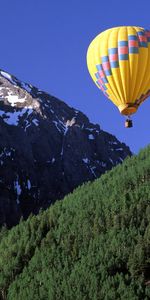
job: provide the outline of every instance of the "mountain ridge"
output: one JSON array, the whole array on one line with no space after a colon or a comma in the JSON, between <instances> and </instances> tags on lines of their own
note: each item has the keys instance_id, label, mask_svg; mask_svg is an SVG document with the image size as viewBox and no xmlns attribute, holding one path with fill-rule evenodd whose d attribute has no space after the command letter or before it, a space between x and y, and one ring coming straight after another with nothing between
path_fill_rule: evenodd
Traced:
<instances>
[{"instance_id":1,"label":"mountain ridge","mask_svg":"<svg viewBox=\"0 0 150 300\"><path fill-rule=\"evenodd\" d=\"M64 197L65 195L84 182L95 179L105 172L124 160L127 156L132 154L129 148L125 144L120 142L112 135L100 129L99 124L92 124L87 117L80 111L68 106L66 103L31 85L18 80L17 78L4 71L0 71L0 223L10 226L17 224L21 216L27 218L31 212L37 214L40 208L46 208L56 200Z\"/></svg>"}]
</instances>

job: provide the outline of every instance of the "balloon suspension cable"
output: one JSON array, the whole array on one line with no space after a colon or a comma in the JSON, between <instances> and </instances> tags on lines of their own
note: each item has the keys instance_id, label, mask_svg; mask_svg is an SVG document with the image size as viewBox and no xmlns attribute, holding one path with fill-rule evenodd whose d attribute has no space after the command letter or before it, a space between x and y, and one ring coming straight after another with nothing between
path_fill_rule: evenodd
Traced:
<instances>
[{"instance_id":1,"label":"balloon suspension cable","mask_svg":"<svg viewBox=\"0 0 150 300\"><path fill-rule=\"evenodd\" d=\"M125 128L129 128L133 127L133 123L132 122L131 117L129 114L125 122Z\"/></svg>"}]
</instances>

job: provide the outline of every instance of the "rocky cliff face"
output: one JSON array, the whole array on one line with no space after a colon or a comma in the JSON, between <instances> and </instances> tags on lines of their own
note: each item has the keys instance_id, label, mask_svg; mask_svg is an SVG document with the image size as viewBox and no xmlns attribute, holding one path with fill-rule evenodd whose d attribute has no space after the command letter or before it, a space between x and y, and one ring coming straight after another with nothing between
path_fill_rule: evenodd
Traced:
<instances>
[{"instance_id":1,"label":"rocky cliff face","mask_svg":"<svg viewBox=\"0 0 150 300\"><path fill-rule=\"evenodd\" d=\"M66 194L70 192L76 187L86 181L93 180L117 164L122 162L126 156L131 155L129 148L124 144L120 143L115 137L101 130L99 126L89 122L88 118L81 112L70 107L63 102L52 96L36 88L29 84L24 83L18 80L13 76L3 71L0 71L0 225L5 223L9 226L17 224L21 216L26 217L32 212L37 214L40 208L46 208L57 199L61 199Z\"/></svg>"}]
</instances>

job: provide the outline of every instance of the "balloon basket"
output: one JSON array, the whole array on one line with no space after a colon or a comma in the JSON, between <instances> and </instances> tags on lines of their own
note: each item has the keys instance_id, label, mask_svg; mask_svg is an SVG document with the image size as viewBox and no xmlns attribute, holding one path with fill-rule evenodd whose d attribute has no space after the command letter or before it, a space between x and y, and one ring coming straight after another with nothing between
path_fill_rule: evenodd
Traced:
<instances>
[{"instance_id":1,"label":"balloon basket","mask_svg":"<svg viewBox=\"0 0 150 300\"><path fill-rule=\"evenodd\" d=\"M128 119L125 121L125 128L129 128L133 127L133 125L132 120Z\"/></svg>"}]
</instances>

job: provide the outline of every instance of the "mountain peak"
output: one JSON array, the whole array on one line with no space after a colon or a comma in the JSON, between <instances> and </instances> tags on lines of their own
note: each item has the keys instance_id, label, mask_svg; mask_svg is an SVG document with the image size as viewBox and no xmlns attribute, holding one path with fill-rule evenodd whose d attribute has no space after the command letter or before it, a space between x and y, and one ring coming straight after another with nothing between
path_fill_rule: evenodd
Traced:
<instances>
[{"instance_id":1,"label":"mountain peak","mask_svg":"<svg viewBox=\"0 0 150 300\"><path fill-rule=\"evenodd\" d=\"M6 223L10 226L17 223L22 214L25 218L32 212L37 214L40 208L46 208L57 199L63 198L63 196L72 191L76 187L86 181L93 180L125 159L131 153L128 147L124 144L119 142L114 136L101 130L99 124L92 124L87 117L81 112L69 106L62 101L29 84L20 81L15 77L4 71L0 71L0 173L0 217L1 223ZM9 205L5 206L8 201Z\"/></svg>"},{"instance_id":2,"label":"mountain peak","mask_svg":"<svg viewBox=\"0 0 150 300\"><path fill-rule=\"evenodd\" d=\"M9 105L13 107L23 103L25 106L26 102L26 93L30 94L32 90L32 86L21 81L18 81L17 78L4 71L0 70L0 99L4 101L6 105ZM17 94L16 96L16 88L18 93L19 91L19 95ZM14 86L14 90L13 92L13 88ZM10 86L10 91L9 89ZM5 95L5 99L4 97Z\"/></svg>"}]
</instances>

